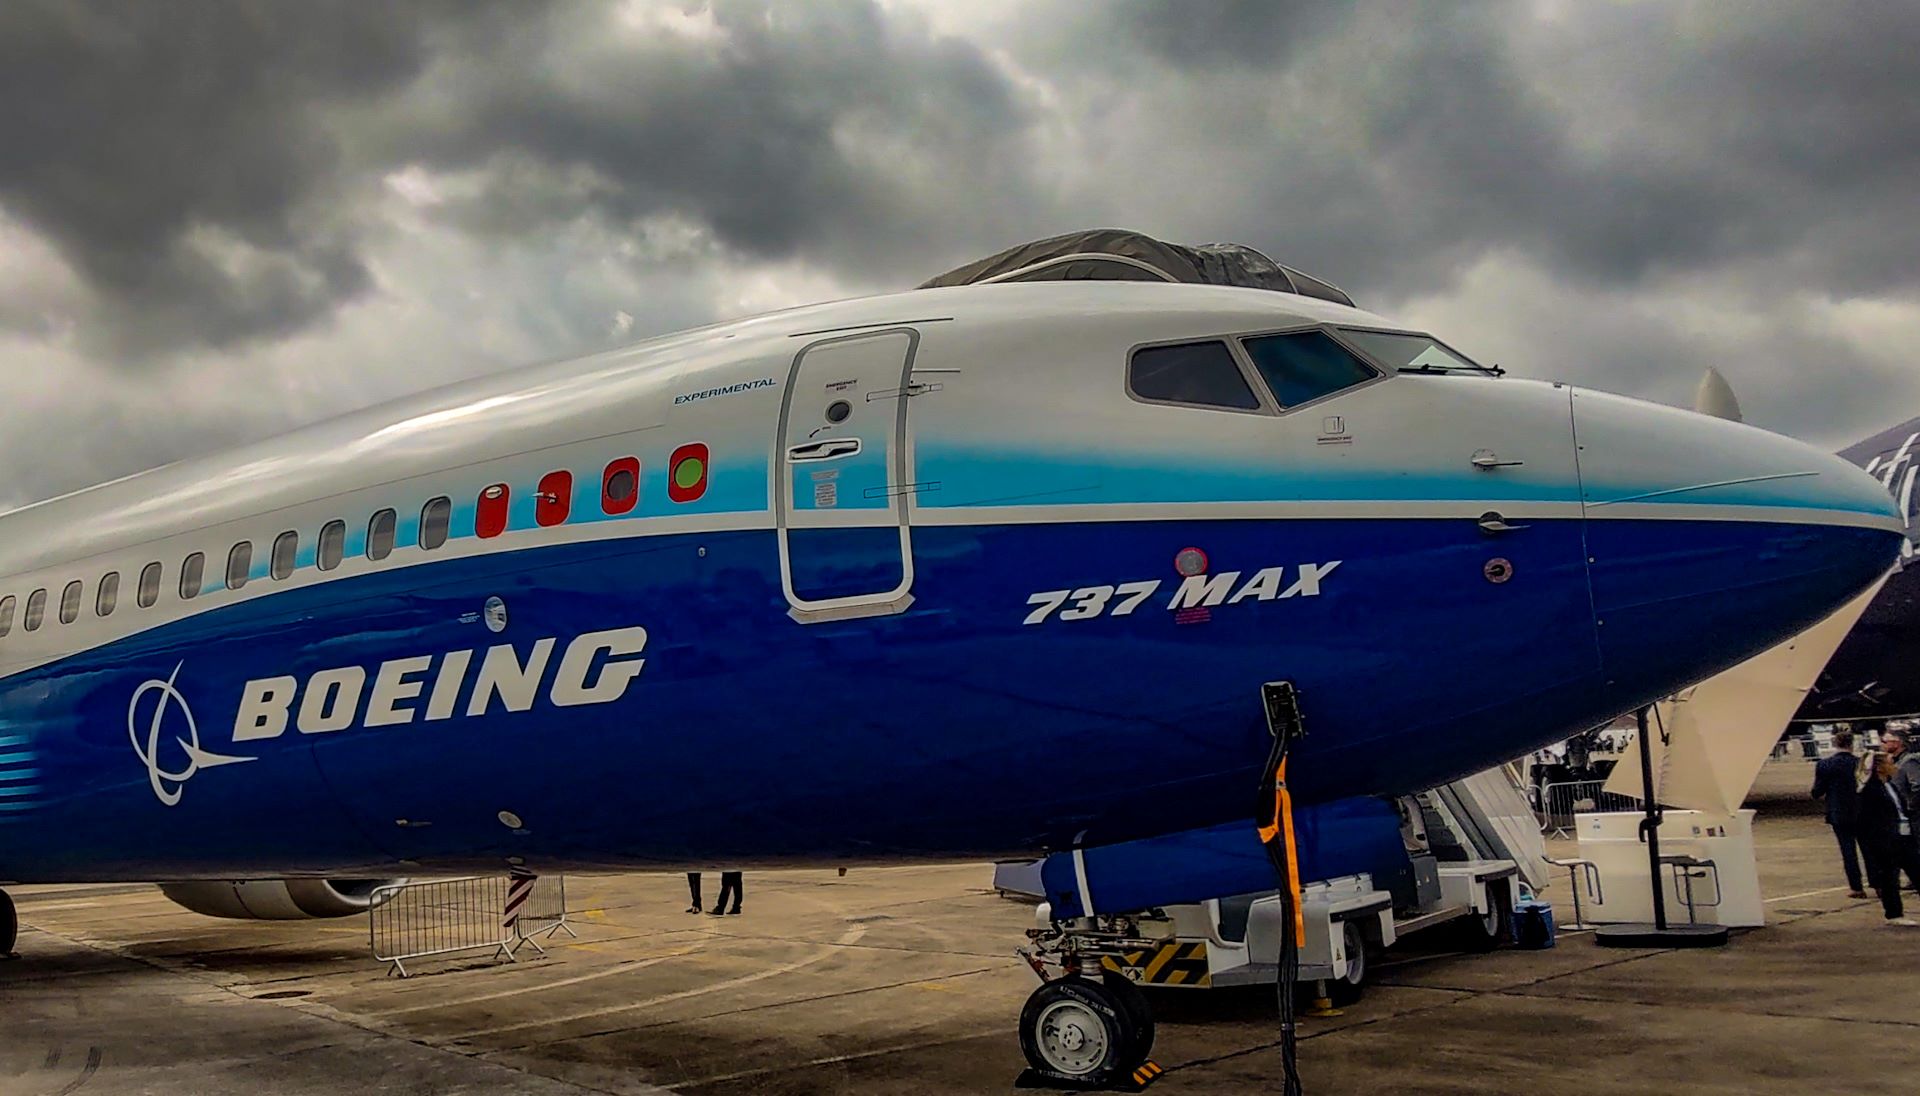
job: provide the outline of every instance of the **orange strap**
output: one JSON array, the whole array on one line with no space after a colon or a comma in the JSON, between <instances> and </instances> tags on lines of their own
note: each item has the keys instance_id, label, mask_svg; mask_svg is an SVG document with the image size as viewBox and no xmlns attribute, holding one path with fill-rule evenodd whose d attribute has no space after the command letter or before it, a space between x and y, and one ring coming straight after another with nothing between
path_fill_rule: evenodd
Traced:
<instances>
[{"instance_id":1,"label":"orange strap","mask_svg":"<svg viewBox=\"0 0 1920 1096\"><path fill-rule=\"evenodd\" d=\"M1259 827L1259 836L1265 845L1284 835L1288 885L1294 922L1295 940L1304 940L1304 917L1300 882L1296 839L1291 816L1291 800L1286 784L1287 759L1282 758L1276 771L1275 788L1276 801L1273 824Z\"/></svg>"}]
</instances>

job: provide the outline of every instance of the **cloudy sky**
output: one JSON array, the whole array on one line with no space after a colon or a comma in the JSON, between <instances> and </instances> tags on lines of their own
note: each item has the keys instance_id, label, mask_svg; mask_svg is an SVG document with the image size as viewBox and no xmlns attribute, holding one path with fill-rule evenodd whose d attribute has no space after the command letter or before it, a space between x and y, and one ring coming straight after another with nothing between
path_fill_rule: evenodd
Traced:
<instances>
[{"instance_id":1,"label":"cloudy sky","mask_svg":"<svg viewBox=\"0 0 1920 1096\"><path fill-rule=\"evenodd\" d=\"M1727 374L1753 422L1835 447L1920 411L1920 14L1908 3L1296 3L1176 0L1100 3L904 0L418 3L11 0L0 7L0 509L461 377L780 306L898 288L1024 239L1090 226L1133 227L1180 242L1245 242L1513 370L1683 403L1707 364Z\"/></svg>"}]
</instances>

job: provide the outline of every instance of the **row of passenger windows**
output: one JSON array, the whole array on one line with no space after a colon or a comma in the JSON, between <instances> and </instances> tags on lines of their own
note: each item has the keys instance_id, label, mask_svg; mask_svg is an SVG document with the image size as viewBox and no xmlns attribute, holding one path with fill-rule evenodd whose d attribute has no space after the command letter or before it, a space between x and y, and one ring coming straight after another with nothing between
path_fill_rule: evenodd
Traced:
<instances>
[{"instance_id":1,"label":"row of passenger windows","mask_svg":"<svg viewBox=\"0 0 1920 1096\"><path fill-rule=\"evenodd\" d=\"M630 513L638 503L639 458L625 457L608 464L602 474L601 511L611 517ZM572 473L558 470L542 477L534 495L536 523L543 527L561 524L571 515ZM41 588L26 596L23 611L15 595L0 596L0 637L6 637L15 627L16 614L24 631L37 631L46 621L50 590ZM500 482L482 490L476 504L476 535L486 539L505 531L512 488ZM450 537L454 504L443 495L428 501L422 509L417 536L418 547L430 551L442 547ZM375 563L389 557L396 547L398 514L391 508L378 511L367 522L364 555ZM315 546L315 566L323 572L339 568L346 555L348 527L344 520L331 520L320 529ZM289 529L275 537L269 551L269 573L274 580L288 579L298 567L301 533ZM255 549L251 541L241 541L229 548L223 580L228 589L239 590L249 582ZM181 562L176 589L181 600L191 600L203 592L206 554L194 551ZM155 561L142 568L135 593L136 604L143 609L157 604L163 585L163 564ZM117 571L102 576L94 597L94 613L101 618L111 615L118 605L121 577ZM84 592L82 580L73 580L62 589L57 608L59 622L71 625L80 615Z\"/></svg>"},{"instance_id":2,"label":"row of passenger windows","mask_svg":"<svg viewBox=\"0 0 1920 1096\"><path fill-rule=\"evenodd\" d=\"M1136 351L1129 362L1128 381L1130 391L1141 400L1254 412L1263 405L1226 339L1216 339L1166 346L1147 347ZM1324 330L1315 330L1242 338L1237 342L1282 409L1292 407L1360 384L1381 375Z\"/></svg>"}]
</instances>

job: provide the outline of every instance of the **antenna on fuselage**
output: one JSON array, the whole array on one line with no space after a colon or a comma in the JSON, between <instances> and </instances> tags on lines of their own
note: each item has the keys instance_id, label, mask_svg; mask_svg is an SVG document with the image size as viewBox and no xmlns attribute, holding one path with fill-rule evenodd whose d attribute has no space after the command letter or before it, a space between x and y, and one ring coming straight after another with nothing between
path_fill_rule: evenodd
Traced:
<instances>
[{"instance_id":1,"label":"antenna on fuselage","mask_svg":"<svg viewBox=\"0 0 1920 1096\"><path fill-rule=\"evenodd\" d=\"M1699 413L1737 422L1743 421L1743 414L1730 384L1714 367L1707 367L1696 389L1693 409Z\"/></svg>"}]
</instances>

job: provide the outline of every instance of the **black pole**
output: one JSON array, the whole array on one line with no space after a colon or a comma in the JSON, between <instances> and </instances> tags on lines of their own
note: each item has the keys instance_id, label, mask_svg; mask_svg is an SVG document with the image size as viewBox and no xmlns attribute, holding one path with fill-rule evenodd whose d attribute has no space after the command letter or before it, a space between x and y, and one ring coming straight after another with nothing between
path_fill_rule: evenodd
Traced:
<instances>
[{"instance_id":1,"label":"black pole","mask_svg":"<svg viewBox=\"0 0 1920 1096\"><path fill-rule=\"evenodd\" d=\"M1641 773L1643 780L1643 800L1646 816L1640 825L1642 836L1648 848L1655 928L1662 931L1668 929L1663 890L1661 883L1658 832L1661 816L1655 797L1651 760L1651 745L1648 720L1649 707L1643 707L1637 712Z\"/></svg>"}]
</instances>

